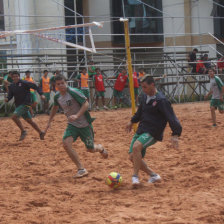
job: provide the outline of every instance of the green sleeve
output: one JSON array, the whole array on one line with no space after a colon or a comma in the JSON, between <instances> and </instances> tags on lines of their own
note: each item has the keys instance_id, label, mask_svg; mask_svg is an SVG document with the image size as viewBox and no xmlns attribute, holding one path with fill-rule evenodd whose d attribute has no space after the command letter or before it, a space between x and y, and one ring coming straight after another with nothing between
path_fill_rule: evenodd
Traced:
<instances>
[{"instance_id":1,"label":"green sleeve","mask_svg":"<svg viewBox=\"0 0 224 224\"><path fill-rule=\"evenodd\" d=\"M5 75L3 79L5 80L3 81L7 81L8 75Z\"/></svg>"},{"instance_id":2,"label":"green sleeve","mask_svg":"<svg viewBox=\"0 0 224 224\"><path fill-rule=\"evenodd\" d=\"M81 74L78 74L76 77L76 79L81 79Z\"/></svg>"},{"instance_id":3,"label":"green sleeve","mask_svg":"<svg viewBox=\"0 0 224 224\"><path fill-rule=\"evenodd\" d=\"M220 91L222 90L222 88L224 85L221 79L217 76L215 76L215 80L217 84Z\"/></svg>"},{"instance_id":4,"label":"green sleeve","mask_svg":"<svg viewBox=\"0 0 224 224\"><path fill-rule=\"evenodd\" d=\"M60 95L59 93L56 93L54 97L54 106L60 106L58 102L58 99Z\"/></svg>"},{"instance_id":5,"label":"green sleeve","mask_svg":"<svg viewBox=\"0 0 224 224\"><path fill-rule=\"evenodd\" d=\"M116 74L115 77L117 79L119 75L120 74Z\"/></svg>"},{"instance_id":6,"label":"green sleeve","mask_svg":"<svg viewBox=\"0 0 224 224\"><path fill-rule=\"evenodd\" d=\"M70 88L69 86L68 91L68 92L79 104L83 105L82 104L86 102L87 99L86 98L82 92L78 89L74 88Z\"/></svg>"}]
</instances>

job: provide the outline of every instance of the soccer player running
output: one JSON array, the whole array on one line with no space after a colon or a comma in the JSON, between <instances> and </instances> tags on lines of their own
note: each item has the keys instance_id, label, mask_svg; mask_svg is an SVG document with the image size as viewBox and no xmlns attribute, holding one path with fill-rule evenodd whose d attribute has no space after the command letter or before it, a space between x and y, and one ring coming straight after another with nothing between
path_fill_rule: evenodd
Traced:
<instances>
[{"instance_id":1,"label":"soccer player running","mask_svg":"<svg viewBox=\"0 0 224 224\"><path fill-rule=\"evenodd\" d=\"M76 151L72 149L72 144L79 136L84 143L86 147L88 152L99 152L104 158L108 158L108 154L101 144L94 144L94 134L92 124L93 120L88 112L88 108L89 104L87 99L81 91L75 88L67 87L65 79L61 74L55 77L56 86L59 90L56 94L54 98L54 105L51 111L50 116L45 132L46 133L60 105L60 107L64 110L64 114L68 117L68 125L63 137L63 144L64 148L74 163L76 164L78 171L74 178L82 177L87 175L88 173L81 162L78 155Z\"/></svg>"},{"instance_id":2,"label":"soccer player running","mask_svg":"<svg viewBox=\"0 0 224 224\"><path fill-rule=\"evenodd\" d=\"M9 86L9 90L7 98L6 97L5 102L9 101L14 97L16 108L12 116L12 119L19 128L21 131L21 135L19 140L21 141L26 137L27 133L24 128L19 118L20 117L22 116L26 122L30 124L39 134L41 140L44 140L44 132L42 132L38 126L32 119L32 117L29 111L29 110L31 103L31 95L30 90L31 88L36 90L40 94L42 99L46 98L42 95L42 93L37 86L33 83L25 81L20 79L20 74L16 71L12 72L12 77L13 83Z\"/></svg>"},{"instance_id":3,"label":"soccer player running","mask_svg":"<svg viewBox=\"0 0 224 224\"><path fill-rule=\"evenodd\" d=\"M149 168L143 159L146 152L146 148L154 144L158 141L162 141L163 137L163 133L168 121L172 131L172 136L171 140L175 148L178 148L178 138L181 134L182 128L178 119L177 119L169 101L165 97L162 93L156 91L154 78L146 75L141 81L142 91L143 89L144 94L142 97L140 105L137 111L130 121L126 127L127 132L131 131L133 124L139 122L137 131L132 140L129 151L129 159L133 162L134 170L132 178L132 183L134 187L140 184L139 177L139 170L143 171L149 175L148 183L153 183L161 179L160 175L155 173L151 168Z\"/></svg>"},{"instance_id":4,"label":"soccer player running","mask_svg":"<svg viewBox=\"0 0 224 224\"><path fill-rule=\"evenodd\" d=\"M223 101L224 93L224 85L221 79L217 76L215 76L215 72L214 69L210 68L208 71L208 72L210 79L210 90L209 92L205 97L206 100L211 94L212 96L212 98L210 104L211 115L214 127L217 126L216 121L216 116L215 111L218 107L219 112L223 114L224 112L224 99Z\"/></svg>"}]
</instances>

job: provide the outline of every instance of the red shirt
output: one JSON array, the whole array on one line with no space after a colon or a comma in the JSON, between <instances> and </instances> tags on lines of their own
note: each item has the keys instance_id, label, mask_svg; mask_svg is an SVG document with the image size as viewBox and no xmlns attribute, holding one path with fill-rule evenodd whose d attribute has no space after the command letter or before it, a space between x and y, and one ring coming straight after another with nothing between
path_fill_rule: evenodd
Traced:
<instances>
[{"instance_id":1,"label":"red shirt","mask_svg":"<svg viewBox=\"0 0 224 224\"><path fill-rule=\"evenodd\" d=\"M197 62L196 69L197 74L198 73L200 69L201 68L205 68L205 66L202 60L198 60Z\"/></svg>"},{"instance_id":2,"label":"red shirt","mask_svg":"<svg viewBox=\"0 0 224 224\"><path fill-rule=\"evenodd\" d=\"M139 88L138 77L138 76L137 72L134 72L133 75L134 88Z\"/></svg>"},{"instance_id":3,"label":"red shirt","mask_svg":"<svg viewBox=\"0 0 224 224\"><path fill-rule=\"evenodd\" d=\"M114 89L118 91L123 91L123 90L125 87L126 82L128 78L128 75L124 75L121 73L120 73L117 78L115 84Z\"/></svg>"},{"instance_id":4,"label":"red shirt","mask_svg":"<svg viewBox=\"0 0 224 224\"><path fill-rule=\"evenodd\" d=\"M223 59L219 59L217 63L218 68L224 68L224 63Z\"/></svg>"},{"instance_id":5,"label":"red shirt","mask_svg":"<svg viewBox=\"0 0 224 224\"><path fill-rule=\"evenodd\" d=\"M103 76L102 74L98 74L100 75L95 75L95 89L98 91L103 91L104 93L105 90Z\"/></svg>"}]
</instances>

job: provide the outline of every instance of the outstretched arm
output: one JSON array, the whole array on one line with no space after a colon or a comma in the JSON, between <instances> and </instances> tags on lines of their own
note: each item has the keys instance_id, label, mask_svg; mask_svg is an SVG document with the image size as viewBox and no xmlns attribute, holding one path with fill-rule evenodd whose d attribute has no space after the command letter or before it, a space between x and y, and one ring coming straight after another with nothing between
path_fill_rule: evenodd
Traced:
<instances>
[{"instance_id":1,"label":"outstretched arm","mask_svg":"<svg viewBox=\"0 0 224 224\"><path fill-rule=\"evenodd\" d=\"M51 123L59 108L59 106L55 106L55 104L52 108L48 122L44 132L45 132L46 135L48 129L49 129Z\"/></svg>"}]
</instances>

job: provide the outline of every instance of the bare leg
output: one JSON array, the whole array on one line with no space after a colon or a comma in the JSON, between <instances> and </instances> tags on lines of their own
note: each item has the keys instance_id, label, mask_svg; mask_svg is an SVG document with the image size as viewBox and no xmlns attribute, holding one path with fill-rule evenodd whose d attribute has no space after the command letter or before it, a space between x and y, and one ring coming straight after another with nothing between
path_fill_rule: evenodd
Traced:
<instances>
[{"instance_id":1,"label":"bare leg","mask_svg":"<svg viewBox=\"0 0 224 224\"><path fill-rule=\"evenodd\" d=\"M96 102L95 100L96 104L96 107L98 107L98 96L96 96Z\"/></svg>"},{"instance_id":2,"label":"bare leg","mask_svg":"<svg viewBox=\"0 0 224 224\"><path fill-rule=\"evenodd\" d=\"M141 170L151 176L152 175L155 173L151 168L147 166L147 165L143 159L141 159L141 163L140 170ZM132 152L129 156L129 158L133 164L133 156Z\"/></svg>"},{"instance_id":3,"label":"bare leg","mask_svg":"<svg viewBox=\"0 0 224 224\"><path fill-rule=\"evenodd\" d=\"M141 151L143 147L141 142L137 141L136 140L133 146L133 159L134 171L133 175L139 176L138 175L139 171L142 165L142 158Z\"/></svg>"},{"instance_id":4,"label":"bare leg","mask_svg":"<svg viewBox=\"0 0 224 224\"><path fill-rule=\"evenodd\" d=\"M69 156L76 165L78 169L79 170L84 169L84 168L81 163L78 155L75 150L72 149L73 137L69 137L64 140L63 141L63 146Z\"/></svg>"},{"instance_id":5,"label":"bare leg","mask_svg":"<svg viewBox=\"0 0 224 224\"><path fill-rule=\"evenodd\" d=\"M211 108L211 115L213 123L213 125L216 124L216 120L215 107L211 107L210 110Z\"/></svg>"},{"instance_id":6,"label":"bare leg","mask_svg":"<svg viewBox=\"0 0 224 224\"><path fill-rule=\"evenodd\" d=\"M87 149L87 151L92 153L97 152L99 152L102 156L102 157L106 159L107 157L108 159L108 153L106 149L104 149L104 147L100 144L94 144L94 148L92 149Z\"/></svg>"},{"instance_id":7,"label":"bare leg","mask_svg":"<svg viewBox=\"0 0 224 224\"><path fill-rule=\"evenodd\" d=\"M105 105L105 100L103 96L102 97L102 103L104 107Z\"/></svg>"},{"instance_id":8,"label":"bare leg","mask_svg":"<svg viewBox=\"0 0 224 224\"><path fill-rule=\"evenodd\" d=\"M117 97L114 97L114 106L117 106Z\"/></svg>"},{"instance_id":9,"label":"bare leg","mask_svg":"<svg viewBox=\"0 0 224 224\"><path fill-rule=\"evenodd\" d=\"M28 118L24 120L31 125L40 135L42 132L38 126L32 119Z\"/></svg>"},{"instance_id":10,"label":"bare leg","mask_svg":"<svg viewBox=\"0 0 224 224\"><path fill-rule=\"evenodd\" d=\"M22 132L26 131L25 130L19 118L14 114L12 117L12 119L19 128L21 131Z\"/></svg>"}]
</instances>

